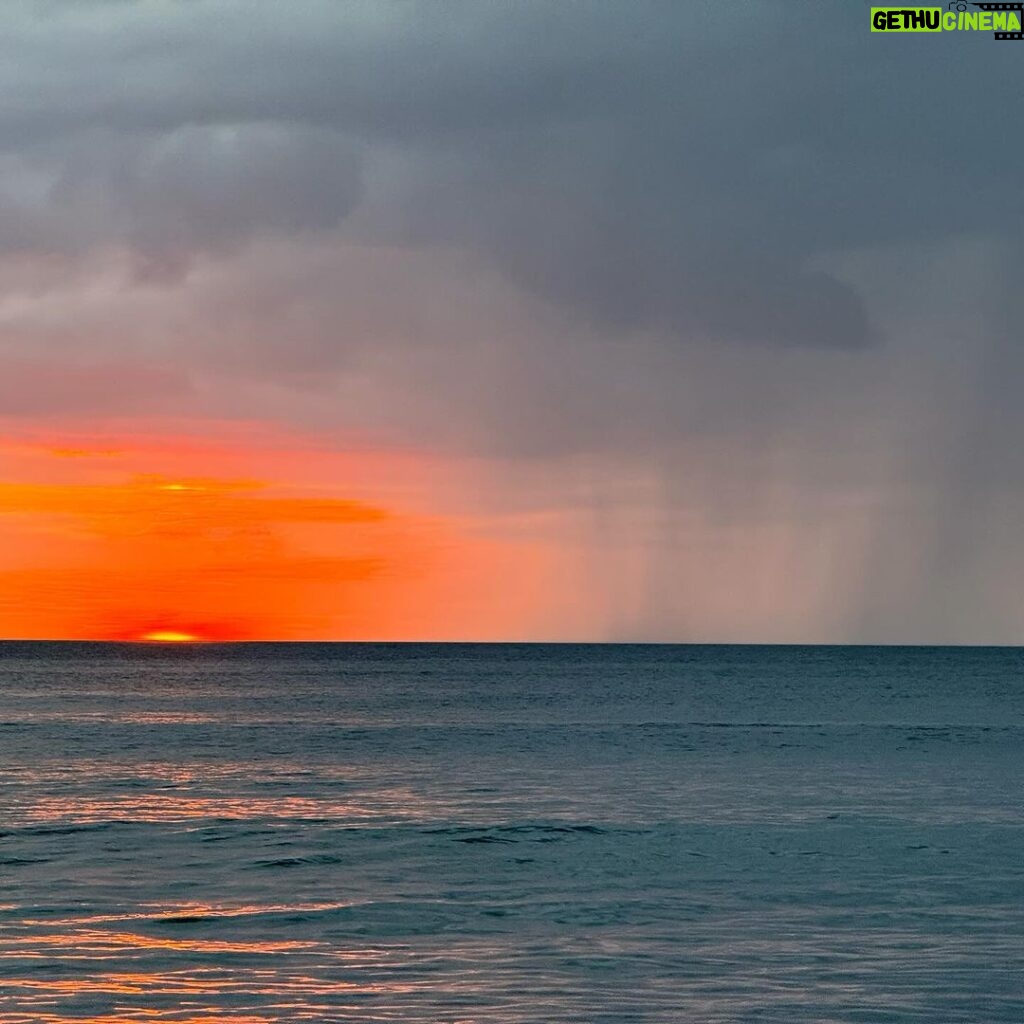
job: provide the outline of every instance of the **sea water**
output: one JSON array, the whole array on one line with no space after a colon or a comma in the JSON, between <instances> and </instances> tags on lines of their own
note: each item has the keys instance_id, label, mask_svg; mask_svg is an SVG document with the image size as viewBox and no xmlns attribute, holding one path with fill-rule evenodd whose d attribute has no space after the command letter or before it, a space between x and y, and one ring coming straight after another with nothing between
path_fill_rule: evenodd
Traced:
<instances>
[{"instance_id":1,"label":"sea water","mask_svg":"<svg viewBox=\"0 0 1024 1024\"><path fill-rule=\"evenodd\" d=\"M137 645L0 643L0 1019L7 1024L150 1022L404 1021L409 1022L1024 1022L1024 653L1011 649L524 645Z\"/></svg>"}]
</instances>

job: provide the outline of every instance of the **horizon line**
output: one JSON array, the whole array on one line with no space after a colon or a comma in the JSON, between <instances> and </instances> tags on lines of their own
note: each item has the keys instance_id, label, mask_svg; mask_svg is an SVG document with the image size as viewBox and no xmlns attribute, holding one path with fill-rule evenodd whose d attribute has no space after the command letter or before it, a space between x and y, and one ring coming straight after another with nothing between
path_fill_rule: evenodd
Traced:
<instances>
[{"instance_id":1,"label":"horizon line","mask_svg":"<svg viewBox=\"0 0 1024 1024\"><path fill-rule=\"evenodd\" d=\"M1024 649L1024 643L997 642L987 643L891 641L876 642L798 641L688 640L542 640L508 639L475 640L465 639L286 639L278 638L162 640L137 638L0 637L0 644L82 644L132 646L155 648L189 648L214 646L277 645L340 645L531 646L607 646L690 647L848 648L945 649Z\"/></svg>"}]
</instances>

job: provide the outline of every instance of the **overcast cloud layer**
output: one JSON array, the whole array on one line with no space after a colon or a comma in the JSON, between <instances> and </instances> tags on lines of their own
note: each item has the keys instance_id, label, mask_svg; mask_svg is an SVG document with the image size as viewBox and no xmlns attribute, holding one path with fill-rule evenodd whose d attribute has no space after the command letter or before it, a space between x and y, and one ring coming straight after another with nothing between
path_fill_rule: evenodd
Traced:
<instances>
[{"instance_id":1,"label":"overcast cloud layer","mask_svg":"<svg viewBox=\"0 0 1024 1024\"><path fill-rule=\"evenodd\" d=\"M475 509L561 510L576 524L585 584L605 596L606 614L595 638L1017 643L1024 628L1022 510L1024 416L1017 276L1024 198L1019 179L1024 47L976 33L886 37L868 32L868 5L845 2L330 2L326 1L9 2L0 47L0 411L10 422L126 415L269 420L339 440L354 436L480 461Z\"/></svg>"}]
</instances>

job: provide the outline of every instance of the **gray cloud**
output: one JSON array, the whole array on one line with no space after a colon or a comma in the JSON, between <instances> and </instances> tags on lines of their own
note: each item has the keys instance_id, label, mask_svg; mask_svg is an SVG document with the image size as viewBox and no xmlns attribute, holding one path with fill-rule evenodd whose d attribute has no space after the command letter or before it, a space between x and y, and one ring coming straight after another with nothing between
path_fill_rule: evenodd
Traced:
<instances>
[{"instance_id":1,"label":"gray cloud","mask_svg":"<svg viewBox=\"0 0 1024 1024\"><path fill-rule=\"evenodd\" d=\"M212 126L183 125L165 134L128 135L91 129L8 158L8 176L0 184L0 251L79 259L104 246L124 246L133 253L142 276L177 276L197 254L225 255L255 236L330 230L349 214L362 191L357 148L337 134L313 128L265 123Z\"/></svg>"},{"instance_id":2,"label":"gray cloud","mask_svg":"<svg viewBox=\"0 0 1024 1024\"><path fill-rule=\"evenodd\" d=\"M186 372L123 362L106 363L90 360L62 361L7 358L0 355L0 417L63 417L79 415L111 415L172 408L173 403L191 390Z\"/></svg>"},{"instance_id":3,"label":"gray cloud","mask_svg":"<svg viewBox=\"0 0 1024 1024\"><path fill-rule=\"evenodd\" d=\"M294 4L197 0L186 4L25 4L2 45L9 50L0 132L5 147L52 185L35 199L41 224L53 235L51 212L97 245L106 233L134 248L143 267L185 264L191 252L223 251L262 231L286 233L337 224L356 206L365 149L400 154L408 175L383 201L376 227L408 245L431 241L474 247L520 284L576 311L600 331L655 329L676 337L844 347L863 345L873 337L863 295L814 264L829 251L981 228L1005 233L1021 211L1012 170L1020 153L1015 133L1002 131L1014 73L1007 50L978 52L976 40L881 40L863 31L865 8L741 2L729 5L488 3ZM32 244L31 203L10 198L27 171L23 166L8 187L8 244ZM970 89L949 81L951 46L969 47ZM981 110L975 98L987 90L1001 100Z\"/></svg>"}]
</instances>

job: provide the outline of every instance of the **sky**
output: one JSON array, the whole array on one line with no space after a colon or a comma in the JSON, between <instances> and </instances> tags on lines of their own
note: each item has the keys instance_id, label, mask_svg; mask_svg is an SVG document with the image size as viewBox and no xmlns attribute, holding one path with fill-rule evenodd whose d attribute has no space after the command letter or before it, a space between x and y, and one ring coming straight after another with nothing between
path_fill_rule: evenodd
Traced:
<instances>
[{"instance_id":1,"label":"sky","mask_svg":"<svg viewBox=\"0 0 1024 1024\"><path fill-rule=\"evenodd\" d=\"M289 0L6 0L0 46L0 637L265 639L548 640L809 643L1018 643L1024 635L1024 402L1019 298L1024 192L1020 183L1024 46L977 31L905 36L870 33L868 5L856 0L544 0Z\"/></svg>"}]
</instances>

